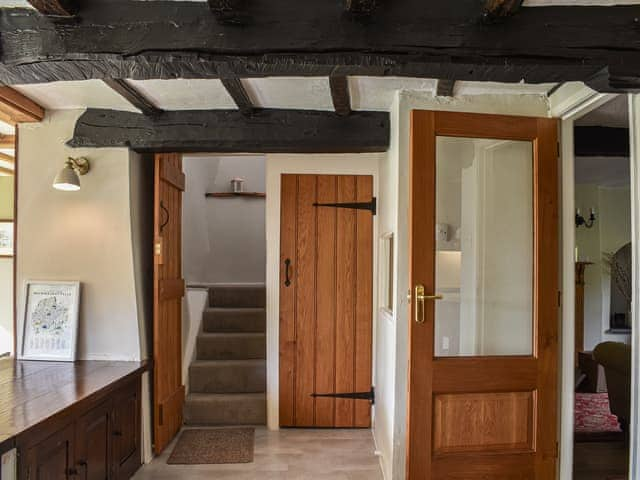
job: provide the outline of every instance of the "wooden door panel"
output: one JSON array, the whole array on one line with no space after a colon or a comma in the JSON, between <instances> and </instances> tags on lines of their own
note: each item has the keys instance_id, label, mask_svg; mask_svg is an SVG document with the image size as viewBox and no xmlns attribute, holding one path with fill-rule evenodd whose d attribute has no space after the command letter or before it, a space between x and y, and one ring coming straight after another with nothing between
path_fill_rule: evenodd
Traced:
<instances>
[{"instance_id":1,"label":"wooden door panel","mask_svg":"<svg viewBox=\"0 0 640 480\"><path fill-rule=\"evenodd\" d=\"M372 176L283 175L281 201L280 378L280 422L282 426L351 427L370 427L370 405L368 401L321 396L325 394L366 392L371 389L372 283L373 230L371 211L313 205L371 201L373 192ZM287 276L285 263L289 259L290 286L285 284Z\"/></svg>"},{"instance_id":2,"label":"wooden door panel","mask_svg":"<svg viewBox=\"0 0 640 480\"><path fill-rule=\"evenodd\" d=\"M435 479L517 479L546 480L554 477L556 460L557 396L558 287L557 124L556 120L531 118L422 111L413 111L412 115L411 144L411 196L410 221L411 285L424 285L426 295L435 295L435 267L436 249L435 234L436 200L436 137L442 136L531 142L533 155L533 283L531 295L533 302L533 350L531 355L501 356L436 357L434 353L435 304L433 300L425 300L423 323L415 321L413 309L417 302L415 290L411 299L408 445L407 450L407 476L410 480ZM470 238L472 230L464 232Z\"/></svg>"},{"instance_id":3,"label":"wooden door panel","mask_svg":"<svg viewBox=\"0 0 640 480\"><path fill-rule=\"evenodd\" d=\"M435 395L433 420L434 438L434 454L475 452L494 453L503 453L533 451L533 420L535 416L535 392L515 392L509 393L500 392L496 393L460 394L447 394Z\"/></svg>"},{"instance_id":4,"label":"wooden door panel","mask_svg":"<svg viewBox=\"0 0 640 480\"><path fill-rule=\"evenodd\" d=\"M184 295L185 285L182 276L181 220L182 206L182 194L185 182L182 170L182 159L180 154L156 154L155 159L155 193L154 304L154 449L159 455L182 426L182 412L184 400L184 387L182 383L182 299Z\"/></svg>"},{"instance_id":5,"label":"wooden door panel","mask_svg":"<svg viewBox=\"0 0 640 480\"><path fill-rule=\"evenodd\" d=\"M325 368L317 368L315 387L317 392L333 392L335 388L336 356L336 300L337 296L336 283L336 271L337 215L336 209L328 208L319 208L317 212L317 282L322 289L322 295L318 295L316 301L317 312L316 351L317 358L322 359ZM315 401L315 425L321 427L333 427L335 423L335 399L318 397ZM337 180L335 176L327 176L323 175L317 177L317 202L322 203L335 203L337 199Z\"/></svg>"},{"instance_id":6,"label":"wooden door panel","mask_svg":"<svg viewBox=\"0 0 640 480\"><path fill-rule=\"evenodd\" d=\"M297 193L297 233L295 270L296 300L295 316L296 320L296 336L295 407L296 423L303 425L314 425L314 398L310 396L314 389L315 353L313 346L315 342L315 312L316 284L315 280L316 256L316 208L312 206L316 199L316 180L314 176L305 175L299 177Z\"/></svg>"},{"instance_id":7,"label":"wooden door panel","mask_svg":"<svg viewBox=\"0 0 640 480\"><path fill-rule=\"evenodd\" d=\"M356 277L355 334L355 374L354 385L355 391L366 392L371 388L372 342L372 330L370 322L373 315L373 264L371 260L373 256L373 223L371 219L371 212L364 210L356 210ZM368 202L373 196L373 185L369 177L357 176L356 181L356 202ZM369 427L371 420L371 407L365 402L355 402L354 423L355 427Z\"/></svg>"},{"instance_id":8,"label":"wooden door panel","mask_svg":"<svg viewBox=\"0 0 640 480\"><path fill-rule=\"evenodd\" d=\"M26 475L22 477L28 480L68 480L75 477L76 471L74 463L74 425L69 425L39 443L29 448L26 454L27 458L26 467Z\"/></svg>"},{"instance_id":9,"label":"wooden door panel","mask_svg":"<svg viewBox=\"0 0 640 480\"><path fill-rule=\"evenodd\" d=\"M296 288L292 276L297 266L291 264L295 260L296 240L297 195L297 175L283 175L281 181L281 231L280 268L279 335L279 416L281 425L286 426L295 425L295 368L296 346L295 309L296 299Z\"/></svg>"},{"instance_id":10,"label":"wooden door panel","mask_svg":"<svg viewBox=\"0 0 640 480\"><path fill-rule=\"evenodd\" d=\"M355 342L355 323L357 280L356 270L357 262L355 255L357 245L356 240L356 210L341 209L337 211L337 289L339 293L337 297L336 320L336 369L335 392L355 392L355 364L354 360ZM354 404L353 400L337 398L335 402L335 427L348 427L353 426L354 416ZM356 202L356 184L355 177L349 176L339 176L338 181L338 203Z\"/></svg>"}]
</instances>

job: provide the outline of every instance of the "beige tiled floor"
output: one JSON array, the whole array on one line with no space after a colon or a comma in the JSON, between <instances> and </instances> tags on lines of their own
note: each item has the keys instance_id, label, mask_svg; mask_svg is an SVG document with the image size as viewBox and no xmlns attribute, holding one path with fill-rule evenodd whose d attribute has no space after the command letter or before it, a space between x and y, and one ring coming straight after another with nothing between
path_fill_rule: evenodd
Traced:
<instances>
[{"instance_id":1,"label":"beige tiled floor","mask_svg":"<svg viewBox=\"0 0 640 480\"><path fill-rule=\"evenodd\" d=\"M232 480L272 479L297 480L382 480L378 457L374 453L374 444L371 430L329 430L283 429L279 431L270 431L259 427L256 431L254 462L249 464L227 465L167 465L166 461L174 445L170 445L162 455L154 459L152 463L141 468L133 480L162 480L175 479L194 480L217 479Z\"/></svg>"}]
</instances>

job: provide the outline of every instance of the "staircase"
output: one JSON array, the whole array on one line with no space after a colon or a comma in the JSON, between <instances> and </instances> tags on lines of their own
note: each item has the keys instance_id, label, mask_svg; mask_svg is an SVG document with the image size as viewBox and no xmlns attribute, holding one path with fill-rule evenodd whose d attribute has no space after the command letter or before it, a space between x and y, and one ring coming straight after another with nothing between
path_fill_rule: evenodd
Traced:
<instances>
[{"instance_id":1,"label":"staircase","mask_svg":"<svg viewBox=\"0 0 640 480\"><path fill-rule=\"evenodd\" d=\"M196 359L189 368L190 392L185 402L184 420L187 425L260 425L266 423L266 331L265 286L217 286L209 288L209 306L203 311L202 328L197 338Z\"/></svg>"}]
</instances>

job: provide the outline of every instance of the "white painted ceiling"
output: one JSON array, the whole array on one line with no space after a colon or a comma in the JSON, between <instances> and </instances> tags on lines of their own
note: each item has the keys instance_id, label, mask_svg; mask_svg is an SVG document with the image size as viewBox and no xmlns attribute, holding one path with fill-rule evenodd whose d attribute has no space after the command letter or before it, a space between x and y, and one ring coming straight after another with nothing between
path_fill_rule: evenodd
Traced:
<instances>
[{"instance_id":1,"label":"white painted ceiling","mask_svg":"<svg viewBox=\"0 0 640 480\"><path fill-rule=\"evenodd\" d=\"M328 78L324 77L270 77L245 79L241 80L256 107L267 108L325 110L333 110ZM216 79L202 79L198 80L177 79L173 80L129 80L132 86L149 98L157 107L166 110L234 109L236 106L220 81ZM132 105L100 80L61 82L13 86L19 91L48 109L66 109L103 108L136 111ZM435 94L438 81L431 79L384 77L356 77L348 78L353 110L389 111L396 91L417 91ZM554 84L529 85L525 84L507 84L483 82L457 82L454 95L473 95L485 93L499 93L544 95Z\"/></svg>"},{"instance_id":2,"label":"white painted ceiling","mask_svg":"<svg viewBox=\"0 0 640 480\"><path fill-rule=\"evenodd\" d=\"M576 121L574 124L584 126L601 126L627 128L629 127L628 100L626 95L618 95L612 100L587 114Z\"/></svg>"}]
</instances>

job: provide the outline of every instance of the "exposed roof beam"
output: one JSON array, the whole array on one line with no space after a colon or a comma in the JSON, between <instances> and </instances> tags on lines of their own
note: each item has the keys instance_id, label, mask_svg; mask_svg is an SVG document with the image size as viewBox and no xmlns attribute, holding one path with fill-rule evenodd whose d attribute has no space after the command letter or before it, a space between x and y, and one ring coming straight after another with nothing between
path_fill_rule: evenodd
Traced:
<instances>
[{"instance_id":1,"label":"exposed roof beam","mask_svg":"<svg viewBox=\"0 0 640 480\"><path fill-rule=\"evenodd\" d=\"M255 109L255 108L247 92L239 78L222 78L221 82L236 104L241 112L245 115L251 114Z\"/></svg>"},{"instance_id":2,"label":"exposed roof beam","mask_svg":"<svg viewBox=\"0 0 640 480\"><path fill-rule=\"evenodd\" d=\"M478 22L484 3L477 0L457 0L453 9L450 0L383 2L377 5L376 20L370 24L342 19L345 3L325 1L306 2L305 8L292 8L291 0L270 0L268 8L261 2L247 1L245 9L254 20L240 28L219 22L203 2L155 2L91 0L91 8L83 9L82 15L62 27L31 10L12 9L12 13L0 16L0 39L1 47L0 83L11 84L102 78L221 78L230 73L240 78L270 76L328 76L335 72L345 75L401 76L466 80L538 83L544 82L583 81L599 90L632 89L640 87L640 32L632 19L638 16L636 6L539 8L523 8L506 22L494 27Z\"/></svg>"},{"instance_id":3,"label":"exposed roof beam","mask_svg":"<svg viewBox=\"0 0 640 480\"><path fill-rule=\"evenodd\" d=\"M147 98L124 79L103 79L104 83L106 84L124 98L132 105L146 115L157 115L164 111L158 108Z\"/></svg>"},{"instance_id":4,"label":"exposed roof beam","mask_svg":"<svg viewBox=\"0 0 640 480\"><path fill-rule=\"evenodd\" d=\"M335 76L331 75L329 79L331 94L334 107L336 113L341 116L348 116L351 112L351 103L348 80L347 76Z\"/></svg>"},{"instance_id":5,"label":"exposed roof beam","mask_svg":"<svg viewBox=\"0 0 640 480\"><path fill-rule=\"evenodd\" d=\"M484 20L493 21L511 16L519 10L524 0L485 0L483 16Z\"/></svg>"},{"instance_id":6,"label":"exposed roof beam","mask_svg":"<svg viewBox=\"0 0 640 480\"><path fill-rule=\"evenodd\" d=\"M242 115L238 110L168 111L153 117L131 112L95 109L89 109L82 114L76 124L73 137L67 144L73 147L128 147L137 152L179 151L184 152L208 152L213 151L222 153L241 152L282 153L345 153L386 151L389 144L389 114L385 112L354 112L347 117L338 117L333 112L323 111L262 109L249 116Z\"/></svg>"},{"instance_id":7,"label":"exposed roof beam","mask_svg":"<svg viewBox=\"0 0 640 480\"><path fill-rule=\"evenodd\" d=\"M10 165L15 165L15 159L13 156L0 152L0 160L12 164Z\"/></svg>"},{"instance_id":8,"label":"exposed roof beam","mask_svg":"<svg viewBox=\"0 0 640 480\"><path fill-rule=\"evenodd\" d=\"M0 87L0 119L10 124L36 122L41 121L44 117L45 111L41 106L17 91L9 87Z\"/></svg>"},{"instance_id":9,"label":"exposed roof beam","mask_svg":"<svg viewBox=\"0 0 640 480\"><path fill-rule=\"evenodd\" d=\"M345 0L346 2L345 9L349 12L356 15L370 15L375 8L376 4L376 0Z\"/></svg>"},{"instance_id":10,"label":"exposed roof beam","mask_svg":"<svg viewBox=\"0 0 640 480\"><path fill-rule=\"evenodd\" d=\"M16 143L15 135L4 135L0 134L0 148L9 149L15 148L15 141Z\"/></svg>"},{"instance_id":11,"label":"exposed roof beam","mask_svg":"<svg viewBox=\"0 0 640 480\"><path fill-rule=\"evenodd\" d=\"M596 126L574 126L574 152L575 156L586 157L629 157L630 153L630 140L628 128L623 128Z\"/></svg>"},{"instance_id":12,"label":"exposed roof beam","mask_svg":"<svg viewBox=\"0 0 640 480\"><path fill-rule=\"evenodd\" d=\"M453 97L454 89L456 81L449 79L439 79L437 83L436 92L436 96Z\"/></svg>"},{"instance_id":13,"label":"exposed roof beam","mask_svg":"<svg viewBox=\"0 0 640 480\"><path fill-rule=\"evenodd\" d=\"M245 2L251 0L207 0L210 8L219 23L231 25L243 25L249 22L249 18L243 7Z\"/></svg>"},{"instance_id":14,"label":"exposed roof beam","mask_svg":"<svg viewBox=\"0 0 640 480\"><path fill-rule=\"evenodd\" d=\"M75 15L78 10L77 0L26 0L40 13L49 16L60 16L67 17Z\"/></svg>"},{"instance_id":15,"label":"exposed roof beam","mask_svg":"<svg viewBox=\"0 0 640 480\"><path fill-rule=\"evenodd\" d=\"M3 167L0 166L0 173L7 175L14 175L16 171Z\"/></svg>"}]
</instances>

